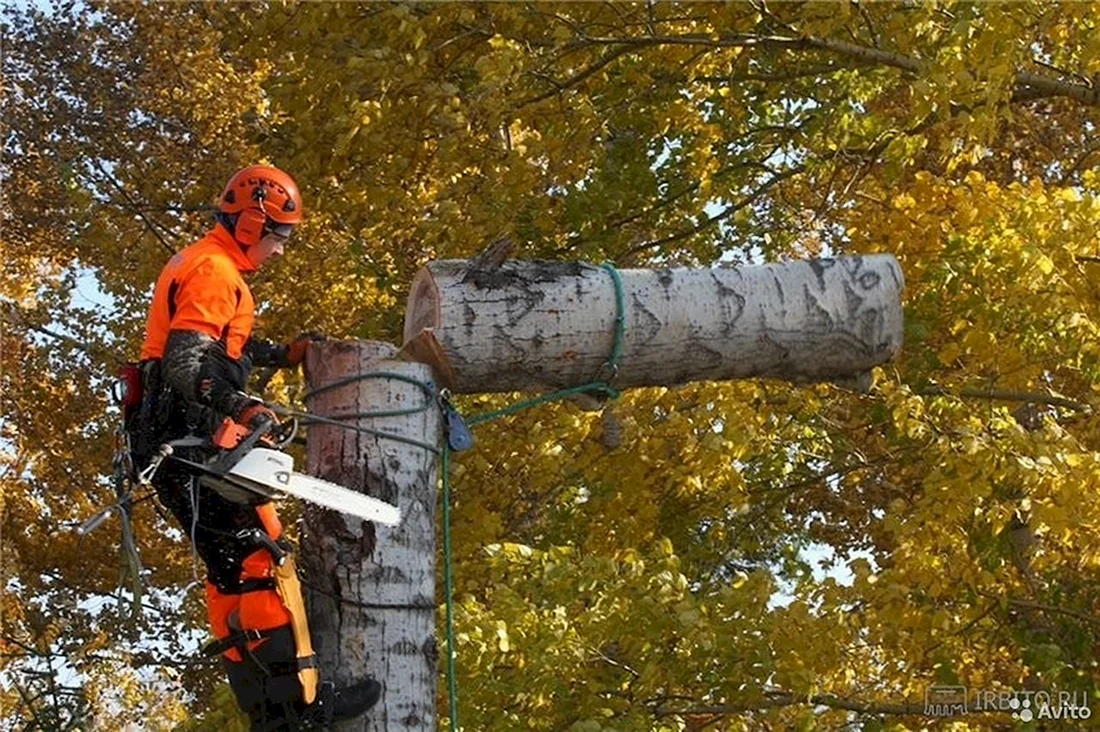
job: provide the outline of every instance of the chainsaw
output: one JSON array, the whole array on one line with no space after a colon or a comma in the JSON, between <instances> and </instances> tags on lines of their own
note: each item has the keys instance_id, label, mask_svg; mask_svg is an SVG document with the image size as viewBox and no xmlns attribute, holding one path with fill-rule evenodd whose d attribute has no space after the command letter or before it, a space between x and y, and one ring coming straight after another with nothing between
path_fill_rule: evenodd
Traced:
<instances>
[{"instance_id":1,"label":"chainsaw","mask_svg":"<svg viewBox=\"0 0 1100 732\"><path fill-rule=\"evenodd\" d=\"M129 514L133 504L150 496L134 499L131 491L138 486L151 487L151 480L166 459L186 466L206 486L233 502L255 504L290 496L366 520L393 526L400 524L401 516L398 508L385 502L325 480L294 472L294 459L282 450L292 442L297 431L297 420L291 419L281 422L267 416L252 421L252 429L226 417L211 439L190 436L161 444L148 464L139 473L132 459L132 447L128 425L142 402L146 377L141 363L129 362L122 366L112 387L112 397L120 409L121 419L117 432L114 477L117 501L102 509L75 529L79 535L85 535L100 526L114 513L121 514L125 544L136 554L129 525Z\"/></svg>"},{"instance_id":2,"label":"chainsaw","mask_svg":"<svg viewBox=\"0 0 1100 732\"><path fill-rule=\"evenodd\" d=\"M226 416L210 443L219 450L205 462L197 462L174 456L175 461L196 472L201 483L234 501L245 503L259 503L289 496L370 521L395 527L402 520L398 507L325 480L294 471L294 458L282 451L294 438L297 428L297 421L291 418L280 424L269 418L254 420L251 430Z\"/></svg>"},{"instance_id":3,"label":"chainsaw","mask_svg":"<svg viewBox=\"0 0 1100 732\"><path fill-rule=\"evenodd\" d=\"M400 510L391 504L328 481L294 471L294 458L282 450L293 440L297 427L293 419L278 423L268 417L254 420L252 427L246 427L226 417L211 440L192 437L164 443L139 476L139 482L147 483L166 458L185 466L198 477L199 482L234 502L253 504L290 496L366 520L393 526L401 522ZM217 448L212 456L202 461L187 459L176 453L177 449L193 447Z\"/></svg>"}]
</instances>

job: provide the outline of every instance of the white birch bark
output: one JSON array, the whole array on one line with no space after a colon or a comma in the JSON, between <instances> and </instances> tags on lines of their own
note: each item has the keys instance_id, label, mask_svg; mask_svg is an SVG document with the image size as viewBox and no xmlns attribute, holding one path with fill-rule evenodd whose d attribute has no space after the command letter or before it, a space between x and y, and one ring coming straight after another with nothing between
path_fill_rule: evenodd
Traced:
<instances>
[{"instance_id":1,"label":"white birch bark","mask_svg":"<svg viewBox=\"0 0 1100 732\"><path fill-rule=\"evenodd\" d=\"M895 357L902 344L901 269L892 255L880 254L719 269L620 270L625 301L625 336L615 387L682 384L691 381L770 377L801 383L853 378ZM602 268L578 263L507 261L493 271L469 270L464 260L430 262L414 278L405 323L405 342L431 328L446 364L437 364L439 374L453 374L452 391L467 393L557 388L579 385L610 376L601 368L611 355L615 329L616 299L612 276Z\"/></svg>"},{"instance_id":2,"label":"white birch bark","mask_svg":"<svg viewBox=\"0 0 1100 732\"><path fill-rule=\"evenodd\" d=\"M341 685L370 674L384 686L382 701L360 720L346 724L340 729L380 731L436 729L437 648L435 640L435 515L438 466L436 453L416 446L333 426L318 424L309 427L307 472L399 506L403 522L397 527L382 526L314 506L303 507L302 559L309 585L305 587L313 637L322 677ZM317 343L309 352L306 365L311 390L354 375L378 371L396 372L427 383L432 379L427 365L387 360L396 350L384 342L329 342ZM390 379L367 379L317 394L308 405L312 414L324 417L409 408L424 404L427 397L417 386ZM433 403L426 410L406 416L349 419L346 423L388 432L434 445L440 444L440 411Z\"/></svg>"}]
</instances>

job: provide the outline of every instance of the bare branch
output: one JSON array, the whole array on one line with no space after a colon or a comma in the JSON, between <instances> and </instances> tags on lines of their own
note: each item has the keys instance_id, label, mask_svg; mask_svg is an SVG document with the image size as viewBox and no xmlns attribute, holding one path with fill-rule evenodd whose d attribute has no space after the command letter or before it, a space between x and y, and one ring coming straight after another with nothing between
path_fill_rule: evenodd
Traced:
<instances>
[{"instance_id":1,"label":"bare branch","mask_svg":"<svg viewBox=\"0 0 1100 732\"><path fill-rule=\"evenodd\" d=\"M526 106L540 102L582 82L618 58L635 50L627 45L606 54L599 60L591 66L567 79L559 82L552 79L548 79L556 88L545 93L520 101L515 108L520 109Z\"/></svg>"},{"instance_id":2,"label":"bare branch","mask_svg":"<svg viewBox=\"0 0 1100 732\"><path fill-rule=\"evenodd\" d=\"M827 75L850 69L848 66L833 64L822 64L788 72L776 73L763 73L721 76L697 76L691 80L713 83L735 83L761 81L759 82L791 81L803 78Z\"/></svg>"},{"instance_id":3,"label":"bare branch","mask_svg":"<svg viewBox=\"0 0 1100 732\"><path fill-rule=\"evenodd\" d=\"M912 704L908 703L896 704L867 702L826 694L799 696L789 692L769 692L760 701L752 702L712 705L699 705L673 710L654 710L654 716L659 717L720 714L726 715L798 705L822 706L864 714L891 715L923 715L925 710L924 704Z\"/></svg>"},{"instance_id":4,"label":"bare branch","mask_svg":"<svg viewBox=\"0 0 1100 732\"><path fill-rule=\"evenodd\" d=\"M621 219L611 222L607 228L619 228L670 205L684 196L696 191L701 184L696 182L665 198L657 201L652 205ZM759 161L748 161L727 166L717 171L711 177L716 180L735 170L739 170L755 168L768 172L774 171ZM746 132L742 139L762 131L799 131L799 127L774 126L767 128L760 128Z\"/></svg>"},{"instance_id":5,"label":"bare branch","mask_svg":"<svg viewBox=\"0 0 1100 732\"><path fill-rule=\"evenodd\" d=\"M70 345L90 355L93 353L91 346L79 340L69 336L55 332L47 328L31 323L24 318L18 307L14 303L6 302L1 302L5 307L24 327Z\"/></svg>"},{"instance_id":6,"label":"bare branch","mask_svg":"<svg viewBox=\"0 0 1100 732\"><path fill-rule=\"evenodd\" d=\"M1100 617L1095 616L1067 608L1016 598L998 596L978 589L978 594L992 600L996 603L1007 602L1009 605L1026 609L1065 615L1089 624L1100 625Z\"/></svg>"},{"instance_id":7,"label":"bare branch","mask_svg":"<svg viewBox=\"0 0 1100 732\"><path fill-rule=\"evenodd\" d=\"M1012 598L1006 598L1009 605L1035 610L1069 616L1087 623L1095 625L1100 625L1100 617L1090 615L1070 609L1046 604Z\"/></svg>"},{"instance_id":8,"label":"bare branch","mask_svg":"<svg viewBox=\"0 0 1100 732\"><path fill-rule=\"evenodd\" d=\"M865 63L895 68L914 74L919 73L925 62L899 53L839 40L809 36L786 36L743 34L729 34L718 37L695 34L679 35L653 35L633 37L613 36L582 37L567 46L570 50L587 45L601 45L618 46L617 52L607 55L593 66L561 84L564 88L570 86L626 53L653 46L676 45L691 45L715 48L737 48L764 47L795 50L820 50ZM1065 96L1089 106L1100 106L1100 89L1088 84L1067 82L1027 71L1021 71L1016 74L1017 93L1028 94L1025 90L1050 96ZM524 102L528 104L552 96L554 91Z\"/></svg>"},{"instance_id":9,"label":"bare branch","mask_svg":"<svg viewBox=\"0 0 1100 732\"><path fill-rule=\"evenodd\" d=\"M1059 186L1067 186L1071 181L1072 177L1079 173L1084 167L1086 161L1094 154L1100 150L1100 141L1089 146L1085 151L1081 153L1061 177L1059 181Z\"/></svg>"},{"instance_id":10,"label":"bare branch","mask_svg":"<svg viewBox=\"0 0 1100 732\"><path fill-rule=\"evenodd\" d=\"M851 58L879 65L885 65L916 73L921 69L921 62L901 54L837 40L816 38L812 36L793 37L789 36L770 36L751 34L728 34L717 38L706 35L685 34L676 36L668 35L629 37L589 37L576 41L580 45L610 45L636 48L665 45L697 45L715 48L749 48L757 46L797 50L826 50Z\"/></svg>"},{"instance_id":11,"label":"bare branch","mask_svg":"<svg viewBox=\"0 0 1100 732\"><path fill-rule=\"evenodd\" d=\"M127 189L110 173L105 169L101 161L97 160L92 161L100 172L118 191L129 204L129 208L135 212L145 224L147 228L160 242L170 253L175 253L175 249L162 235L157 229L157 225L148 217L143 213L142 209L129 193Z\"/></svg>"},{"instance_id":12,"label":"bare branch","mask_svg":"<svg viewBox=\"0 0 1100 732\"><path fill-rule=\"evenodd\" d=\"M597 659L617 668L619 668L626 672L636 679L641 677L640 673L626 663L619 661L609 656L596 648L590 648L590 650Z\"/></svg>"},{"instance_id":13,"label":"bare branch","mask_svg":"<svg viewBox=\"0 0 1100 732\"><path fill-rule=\"evenodd\" d=\"M995 600L988 605L985 610L971 620L958 630L950 633L949 637L958 637L963 635L991 614L1000 604ZM948 639L946 637L925 648L921 651L926 659L932 652L946 643Z\"/></svg>"},{"instance_id":14,"label":"bare branch","mask_svg":"<svg viewBox=\"0 0 1100 732\"><path fill-rule=\"evenodd\" d=\"M867 10L862 2L856 2L858 8L861 16L865 23L870 34L873 46L877 48L879 47L879 39Z\"/></svg>"},{"instance_id":15,"label":"bare branch","mask_svg":"<svg viewBox=\"0 0 1100 732\"><path fill-rule=\"evenodd\" d=\"M1039 59L1033 59L1033 63L1037 65L1048 69L1061 75L1075 78L1082 84L1090 89L1094 87L1093 81L1088 77L1078 73L1062 69L1052 64L1043 61Z\"/></svg>"},{"instance_id":16,"label":"bare branch","mask_svg":"<svg viewBox=\"0 0 1100 732\"><path fill-rule=\"evenodd\" d=\"M913 392L922 396L956 396L966 398L975 398L999 401L1026 402L1068 408L1076 411L1091 412L1092 408L1090 405L1055 396L1035 393L1015 392L991 389L984 389L964 388L956 394L939 387L926 387Z\"/></svg>"}]
</instances>

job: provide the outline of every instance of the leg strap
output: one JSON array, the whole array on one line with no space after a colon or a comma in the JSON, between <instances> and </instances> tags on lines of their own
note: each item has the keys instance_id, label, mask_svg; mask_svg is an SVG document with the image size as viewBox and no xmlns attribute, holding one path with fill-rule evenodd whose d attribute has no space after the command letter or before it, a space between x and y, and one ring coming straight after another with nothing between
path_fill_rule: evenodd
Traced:
<instances>
[{"instance_id":1,"label":"leg strap","mask_svg":"<svg viewBox=\"0 0 1100 732\"><path fill-rule=\"evenodd\" d=\"M276 629L259 630L253 629L238 629L226 637L212 641L203 646L201 653L209 657L216 656L235 648L243 653L247 652L249 643L262 640L271 636Z\"/></svg>"}]
</instances>

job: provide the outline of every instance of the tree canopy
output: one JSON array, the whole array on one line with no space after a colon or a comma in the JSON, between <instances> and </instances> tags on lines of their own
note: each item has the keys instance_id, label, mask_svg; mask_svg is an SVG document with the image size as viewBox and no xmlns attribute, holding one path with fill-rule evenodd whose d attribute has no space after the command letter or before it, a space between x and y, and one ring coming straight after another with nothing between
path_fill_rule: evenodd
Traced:
<instances>
[{"instance_id":1,"label":"tree canopy","mask_svg":"<svg viewBox=\"0 0 1100 732\"><path fill-rule=\"evenodd\" d=\"M216 669L187 655L204 629L188 543L146 500L134 509L147 591L114 605L120 555L117 521L81 539L71 528L112 499L108 479L114 422L105 387L118 363L136 357L152 284L168 256L211 226L211 202L234 169L262 160L282 167L300 182L308 212L284 259L252 280L267 338L320 329L334 337L399 340L410 278L428 259L470 256L503 234L517 243L514 257L615 262L623 266L723 266L844 253L892 252L906 273L906 342L901 360L876 372L869 393L759 381L634 390L595 414L562 403L479 427L479 445L454 465L459 689L465 729L915 729L933 723L917 715L929 685L1096 692L1100 611L1100 388L1099 38L1096 3L901 3L83 3L5 8L0 401L0 603L0 718L51 729L143 723L150 728L243 729ZM277 375L265 388L272 399L300 400L301 380ZM92 275L110 306L90 308L86 296ZM986 730L1007 717L975 714L965 728ZM459 402L473 412L502 403L484 395Z\"/></svg>"}]
</instances>

